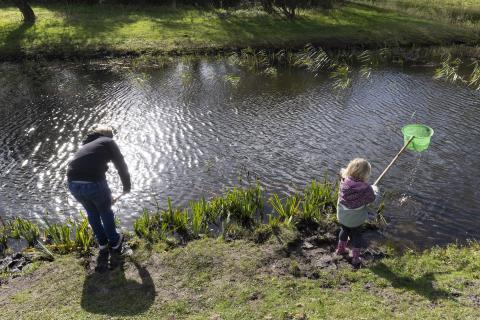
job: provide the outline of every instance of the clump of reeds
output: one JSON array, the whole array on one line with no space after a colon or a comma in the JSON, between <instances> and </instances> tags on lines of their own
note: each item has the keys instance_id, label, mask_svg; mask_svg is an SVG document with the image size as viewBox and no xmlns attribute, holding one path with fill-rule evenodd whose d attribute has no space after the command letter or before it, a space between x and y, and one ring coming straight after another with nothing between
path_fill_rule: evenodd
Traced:
<instances>
[{"instance_id":1,"label":"clump of reeds","mask_svg":"<svg viewBox=\"0 0 480 320\"><path fill-rule=\"evenodd\" d=\"M44 235L47 243L54 245L57 250L61 253L68 253L74 249L74 242L72 239L72 230L69 224L50 223L46 221L47 226L44 231Z\"/></svg>"},{"instance_id":2,"label":"clump of reeds","mask_svg":"<svg viewBox=\"0 0 480 320\"><path fill-rule=\"evenodd\" d=\"M269 217L269 224L277 225L277 222L282 222L284 225L289 226L292 224L293 219L299 215L299 209L301 201L299 195L294 195L286 198L283 204L277 194L273 194L269 201L278 217Z\"/></svg>"},{"instance_id":3,"label":"clump of reeds","mask_svg":"<svg viewBox=\"0 0 480 320\"><path fill-rule=\"evenodd\" d=\"M145 239L150 242L154 243L165 239L168 226L167 222L163 222L159 213L151 213L145 209L141 215L135 220L133 225L135 234L139 237Z\"/></svg>"},{"instance_id":4,"label":"clump of reeds","mask_svg":"<svg viewBox=\"0 0 480 320\"><path fill-rule=\"evenodd\" d=\"M27 241L29 246L34 246L36 242L40 235L40 231L38 226L33 222L26 219L16 218L10 222L8 227L10 231L9 236L13 238L19 239L21 238Z\"/></svg>"}]
</instances>

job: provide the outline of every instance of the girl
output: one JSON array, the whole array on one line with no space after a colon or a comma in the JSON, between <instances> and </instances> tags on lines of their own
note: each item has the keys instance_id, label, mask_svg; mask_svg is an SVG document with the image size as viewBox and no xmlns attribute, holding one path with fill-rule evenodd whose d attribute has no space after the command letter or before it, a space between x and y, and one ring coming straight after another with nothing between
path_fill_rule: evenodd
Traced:
<instances>
[{"instance_id":1,"label":"girl","mask_svg":"<svg viewBox=\"0 0 480 320\"><path fill-rule=\"evenodd\" d=\"M341 181L338 201L337 206L337 218L341 226L336 254L340 255L344 255L348 253L346 247L349 238L352 245L352 264L357 267L361 262L360 258L361 234L361 227L369 215L366 205L374 201L378 192L378 187L369 185L367 182L371 172L371 166L369 162L361 158L356 158L351 161L346 168L341 169Z\"/></svg>"}]
</instances>

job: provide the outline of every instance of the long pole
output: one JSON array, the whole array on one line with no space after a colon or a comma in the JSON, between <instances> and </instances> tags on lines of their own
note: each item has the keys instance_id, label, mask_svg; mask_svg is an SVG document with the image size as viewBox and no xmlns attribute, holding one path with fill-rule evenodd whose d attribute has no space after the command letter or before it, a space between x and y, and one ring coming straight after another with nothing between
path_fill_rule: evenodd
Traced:
<instances>
[{"instance_id":1,"label":"long pole","mask_svg":"<svg viewBox=\"0 0 480 320\"><path fill-rule=\"evenodd\" d=\"M413 135L408 141L397 154L390 163L381 174L374 183L373 185L377 185L379 182L391 167L397 160L399 157L404 151L409 144L413 141L414 137Z\"/></svg>"}]
</instances>

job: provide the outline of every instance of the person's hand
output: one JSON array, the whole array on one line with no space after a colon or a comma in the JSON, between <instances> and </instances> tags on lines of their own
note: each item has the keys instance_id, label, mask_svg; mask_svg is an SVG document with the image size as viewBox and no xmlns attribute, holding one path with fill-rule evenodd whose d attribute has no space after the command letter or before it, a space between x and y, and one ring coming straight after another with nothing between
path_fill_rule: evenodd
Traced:
<instances>
[{"instance_id":1,"label":"person's hand","mask_svg":"<svg viewBox=\"0 0 480 320\"><path fill-rule=\"evenodd\" d=\"M112 196L112 205L116 203L122 196L128 193L129 192L124 192L126 191L122 192L119 196L115 197Z\"/></svg>"},{"instance_id":2,"label":"person's hand","mask_svg":"<svg viewBox=\"0 0 480 320\"><path fill-rule=\"evenodd\" d=\"M375 194L377 195L379 193L379 189L377 185L372 185L372 188Z\"/></svg>"}]
</instances>

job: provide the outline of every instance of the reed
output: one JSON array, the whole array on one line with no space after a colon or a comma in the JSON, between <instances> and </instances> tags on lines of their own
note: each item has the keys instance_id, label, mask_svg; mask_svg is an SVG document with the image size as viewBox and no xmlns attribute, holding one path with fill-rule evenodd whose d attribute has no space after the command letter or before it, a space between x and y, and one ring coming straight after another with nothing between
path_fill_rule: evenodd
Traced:
<instances>
[{"instance_id":1,"label":"reed","mask_svg":"<svg viewBox=\"0 0 480 320\"><path fill-rule=\"evenodd\" d=\"M94 237L92 229L90 228L88 220L86 216L82 214L82 219L79 221L75 221L72 225L75 231L74 244L78 251L82 254L89 254L90 250L94 243Z\"/></svg>"},{"instance_id":2,"label":"reed","mask_svg":"<svg viewBox=\"0 0 480 320\"><path fill-rule=\"evenodd\" d=\"M198 201L194 201L190 202L191 221L190 226L193 236L197 237L202 234L206 233L208 226L207 217L208 219L209 206L206 200L203 198Z\"/></svg>"},{"instance_id":3,"label":"reed","mask_svg":"<svg viewBox=\"0 0 480 320\"><path fill-rule=\"evenodd\" d=\"M459 73L459 69L463 61L459 58L453 58L450 52L443 60L440 67L435 70L434 79L441 79L452 83L461 82L466 82L463 78Z\"/></svg>"},{"instance_id":4,"label":"reed","mask_svg":"<svg viewBox=\"0 0 480 320\"><path fill-rule=\"evenodd\" d=\"M325 219L334 215L336 211L336 204L338 197L338 183L329 182L327 178L324 178L324 180L321 184L314 180L308 185L306 187L303 194L303 198L299 218L305 222L315 222L319 223L325 220Z\"/></svg>"},{"instance_id":5,"label":"reed","mask_svg":"<svg viewBox=\"0 0 480 320\"><path fill-rule=\"evenodd\" d=\"M234 221L245 227L252 227L255 223L255 218L261 211L263 207L263 202L262 191L258 183L255 187L243 188L234 188L227 191L224 197L213 202L217 208L221 210L219 215L225 219Z\"/></svg>"},{"instance_id":6,"label":"reed","mask_svg":"<svg viewBox=\"0 0 480 320\"><path fill-rule=\"evenodd\" d=\"M301 204L300 197L297 195L291 196L286 198L285 203L283 205L277 194L273 194L271 198L270 196L269 202L272 206L274 211L279 217L282 223L288 226L292 224L293 219L298 216L299 212L300 202Z\"/></svg>"},{"instance_id":7,"label":"reed","mask_svg":"<svg viewBox=\"0 0 480 320\"><path fill-rule=\"evenodd\" d=\"M9 223L10 236L17 239L23 238L28 242L29 246L34 246L36 242L40 235L40 231L38 226L34 223L28 220L20 218L17 218Z\"/></svg>"},{"instance_id":8,"label":"reed","mask_svg":"<svg viewBox=\"0 0 480 320\"><path fill-rule=\"evenodd\" d=\"M475 90L480 91L480 60L479 62L478 60L473 63L473 68L472 72L468 81L468 85L474 88Z\"/></svg>"},{"instance_id":9,"label":"reed","mask_svg":"<svg viewBox=\"0 0 480 320\"><path fill-rule=\"evenodd\" d=\"M133 225L135 234L139 237L145 239L151 243L155 243L161 240L165 240L168 227L168 223L162 223L160 213L151 213L145 209L141 215L135 220Z\"/></svg>"},{"instance_id":10,"label":"reed","mask_svg":"<svg viewBox=\"0 0 480 320\"><path fill-rule=\"evenodd\" d=\"M44 231L44 236L47 242L54 245L55 249L61 253L66 253L71 252L74 248L74 242L72 239L72 233L71 224L67 223L68 224L60 224L54 223L52 224L45 220L46 226L47 226Z\"/></svg>"}]
</instances>

